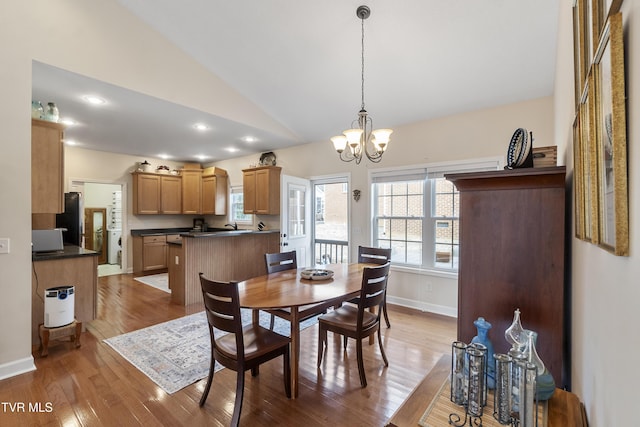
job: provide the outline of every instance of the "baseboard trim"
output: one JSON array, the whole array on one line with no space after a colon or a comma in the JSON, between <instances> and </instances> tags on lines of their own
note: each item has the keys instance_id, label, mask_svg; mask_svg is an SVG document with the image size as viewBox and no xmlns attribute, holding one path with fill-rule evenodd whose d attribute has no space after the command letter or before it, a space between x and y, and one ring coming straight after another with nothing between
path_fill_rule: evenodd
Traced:
<instances>
[{"instance_id":1,"label":"baseboard trim","mask_svg":"<svg viewBox=\"0 0 640 427\"><path fill-rule=\"evenodd\" d=\"M457 308L433 304L397 297L387 295L387 301L388 303L414 309L421 311L433 313L456 318L457 316Z\"/></svg>"},{"instance_id":2,"label":"baseboard trim","mask_svg":"<svg viewBox=\"0 0 640 427\"><path fill-rule=\"evenodd\" d=\"M36 370L36 365L35 367L33 356L31 356L24 358L9 362L8 363L0 364L0 380L2 380Z\"/></svg>"}]
</instances>

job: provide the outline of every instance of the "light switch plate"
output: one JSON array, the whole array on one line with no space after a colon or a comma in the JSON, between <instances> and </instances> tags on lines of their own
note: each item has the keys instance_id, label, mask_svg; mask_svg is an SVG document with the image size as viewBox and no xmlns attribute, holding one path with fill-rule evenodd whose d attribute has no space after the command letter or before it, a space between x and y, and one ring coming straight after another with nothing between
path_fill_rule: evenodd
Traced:
<instances>
[{"instance_id":1,"label":"light switch plate","mask_svg":"<svg viewBox=\"0 0 640 427\"><path fill-rule=\"evenodd\" d=\"M8 238L0 238L0 254L8 254L10 251L10 239Z\"/></svg>"}]
</instances>

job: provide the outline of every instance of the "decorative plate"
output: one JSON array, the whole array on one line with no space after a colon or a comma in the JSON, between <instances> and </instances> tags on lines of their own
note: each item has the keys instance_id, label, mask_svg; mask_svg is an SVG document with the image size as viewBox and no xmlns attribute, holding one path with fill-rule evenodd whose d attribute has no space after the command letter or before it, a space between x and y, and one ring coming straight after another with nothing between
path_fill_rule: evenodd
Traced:
<instances>
[{"instance_id":1,"label":"decorative plate","mask_svg":"<svg viewBox=\"0 0 640 427\"><path fill-rule=\"evenodd\" d=\"M330 270L322 269L306 269L301 272L301 277L305 279L314 280L328 280L332 278L334 274L334 272Z\"/></svg>"},{"instance_id":2,"label":"decorative plate","mask_svg":"<svg viewBox=\"0 0 640 427\"><path fill-rule=\"evenodd\" d=\"M522 166L527 158L532 148L532 143L531 138L528 138L527 130L519 127L514 133L510 141L507 156L507 165L506 169L514 169Z\"/></svg>"}]
</instances>

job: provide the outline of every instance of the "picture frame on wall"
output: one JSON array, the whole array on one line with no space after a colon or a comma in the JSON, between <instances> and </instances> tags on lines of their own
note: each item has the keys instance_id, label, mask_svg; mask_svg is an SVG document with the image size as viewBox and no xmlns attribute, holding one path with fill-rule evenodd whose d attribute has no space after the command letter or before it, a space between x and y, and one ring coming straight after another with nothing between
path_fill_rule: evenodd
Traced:
<instances>
[{"instance_id":1,"label":"picture frame on wall","mask_svg":"<svg viewBox=\"0 0 640 427\"><path fill-rule=\"evenodd\" d=\"M598 245L618 256L628 256L628 193L625 88L623 34L622 16L619 12L608 17L594 59L593 76L595 95L594 116L597 166L598 238Z\"/></svg>"},{"instance_id":2,"label":"picture frame on wall","mask_svg":"<svg viewBox=\"0 0 640 427\"><path fill-rule=\"evenodd\" d=\"M585 213L584 180L583 159L581 143L580 115L578 114L574 117L573 128L573 156L574 166L573 170L574 194L574 217L575 237L582 240L586 240L585 233Z\"/></svg>"},{"instance_id":3,"label":"picture frame on wall","mask_svg":"<svg viewBox=\"0 0 640 427\"><path fill-rule=\"evenodd\" d=\"M584 236L583 240L596 244L598 243L598 211L597 170L597 156L595 140L595 126L594 114L595 105L594 100L595 92L593 83L594 79L592 74L590 73L587 79L587 83L585 89L578 111L579 121L579 146L581 162L581 182L583 206L583 218Z\"/></svg>"}]
</instances>

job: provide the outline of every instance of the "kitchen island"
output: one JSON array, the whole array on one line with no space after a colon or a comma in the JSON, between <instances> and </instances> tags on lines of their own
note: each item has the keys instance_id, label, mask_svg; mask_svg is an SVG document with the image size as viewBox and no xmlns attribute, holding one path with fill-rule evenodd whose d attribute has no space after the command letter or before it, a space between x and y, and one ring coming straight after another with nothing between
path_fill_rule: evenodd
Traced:
<instances>
[{"instance_id":1,"label":"kitchen island","mask_svg":"<svg viewBox=\"0 0 640 427\"><path fill-rule=\"evenodd\" d=\"M180 233L181 241L169 242L168 247L169 254L168 258L169 286L171 290L172 302L181 305L189 305L195 303L202 303L202 293L198 273L203 272L208 279L220 281L240 281L266 274L266 268L264 258L265 253L279 252L279 231L228 230L215 232L198 232Z\"/></svg>"}]
</instances>

